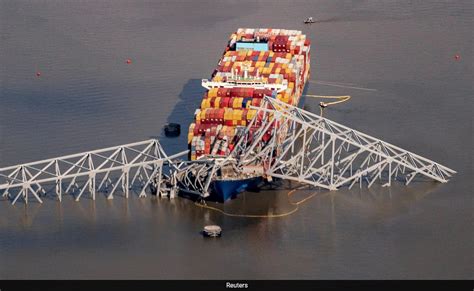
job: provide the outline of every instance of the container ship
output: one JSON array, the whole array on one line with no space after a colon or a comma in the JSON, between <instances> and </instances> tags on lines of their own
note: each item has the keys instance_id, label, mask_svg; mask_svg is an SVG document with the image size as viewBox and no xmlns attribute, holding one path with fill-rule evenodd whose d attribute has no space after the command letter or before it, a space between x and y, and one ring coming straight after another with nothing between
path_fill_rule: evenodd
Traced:
<instances>
[{"instance_id":1,"label":"container ship","mask_svg":"<svg viewBox=\"0 0 474 291\"><path fill-rule=\"evenodd\" d=\"M194 120L190 125L188 135L189 159L193 161L203 159L224 159L230 155L244 130L258 112L251 107L259 107L264 96L269 96L289 104L298 106L301 96L310 73L310 42L301 31L295 30L262 28L258 29L240 28L236 32L231 34L224 52L212 74L211 79L202 79L202 86L206 89L200 107L195 111ZM216 176L211 183L209 195L211 199L223 202L260 183L264 173L264 165L254 165L238 170L232 164L220 169ZM250 130L256 131L261 124L257 117ZM286 129L278 128L278 134L284 137L286 133ZM271 133L269 129L262 140L270 139Z\"/></svg>"}]
</instances>

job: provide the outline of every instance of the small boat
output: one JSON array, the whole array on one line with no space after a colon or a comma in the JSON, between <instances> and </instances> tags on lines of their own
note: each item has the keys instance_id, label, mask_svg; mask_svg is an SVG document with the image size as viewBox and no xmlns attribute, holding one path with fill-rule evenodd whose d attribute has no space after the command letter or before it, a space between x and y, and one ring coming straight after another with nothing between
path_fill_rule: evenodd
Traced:
<instances>
[{"instance_id":1,"label":"small boat","mask_svg":"<svg viewBox=\"0 0 474 291\"><path fill-rule=\"evenodd\" d=\"M222 230L220 226L216 225L207 225L209 226L205 226L202 232L203 235L207 237L220 237L221 235Z\"/></svg>"},{"instance_id":2,"label":"small boat","mask_svg":"<svg viewBox=\"0 0 474 291\"><path fill-rule=\"evenodd\" d=\"M307 24L315 23L316 21L312 18L314 17L308 17L305 21L304 19L304 23Z\"/></svg>"}]
</instances>

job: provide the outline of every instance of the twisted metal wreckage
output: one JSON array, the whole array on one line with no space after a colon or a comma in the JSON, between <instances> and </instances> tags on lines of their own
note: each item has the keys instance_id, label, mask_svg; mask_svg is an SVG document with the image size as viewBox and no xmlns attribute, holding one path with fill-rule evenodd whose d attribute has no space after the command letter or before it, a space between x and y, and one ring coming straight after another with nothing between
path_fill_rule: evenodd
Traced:
<instances>
[{"instance_id":1,"label":"twisted metal wreckage","mask_svg":"<svg viewBox=\"0 0 474 291\"><path fill-rule=\"evenodd\" d=\"M344 186L352 187L358 182L361 187L365 180L370 188L377 180L384 182L383 186L390 186L393 180L403 180L407 185L417 177L422 177L445 183L456 172L452 169L383 141L297 107L289 105L271 97L265 97L254 118L240 133L240 137L233 150L228 156L211 156L195 161L184 160L188 150L168 156L157 139L152 139L144 141L7 167L0 168L0 193L14 204L21 198L27 203L30 195L42 204L41 196L53 192L61 202L63 194L72 194L77 202L86 191L95 199L97 192L105 192L109 200L113 198L119 187L127 199L130 191L136 191L140 197L146 196L147 188L158 194L173 197L181 190L194 193L205 199L209 196L211 182L217 178L217 173L228 172L242 176L253 174L260 174L268 179L277 178L294 181L329 190L335 190ZM259 128L251 131L253 125L259 121Z\"/></svg>"}]
</instances>

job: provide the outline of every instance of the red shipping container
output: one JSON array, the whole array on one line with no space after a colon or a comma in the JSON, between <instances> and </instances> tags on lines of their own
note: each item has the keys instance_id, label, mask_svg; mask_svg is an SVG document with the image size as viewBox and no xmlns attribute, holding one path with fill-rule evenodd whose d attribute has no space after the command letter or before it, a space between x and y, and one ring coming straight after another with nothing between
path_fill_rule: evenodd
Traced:
<instances>
[{"instance_id":1,"label":"red shipping container","mask_svg":"<svg viewBox=\"0 0 474 291\"><path fill-rule=\"evenodd\" d=\"M231 91L230 96L233 97L238 97L240 93L239 88L232 88Z\"/></svg>"},{"instance_id":2,"label":"red shipping container","mask_svg":"<svg viewBox=\"0 0 474 291\"><path fill-rule=\"evenodd\" d=\"M253 98L252 101L252 106L256 106L256 107L260 106L261 102L262 99L258 98Z\"/></svg>"},{"instance_id":3,"label":"red shipping container","mask_svg":"<svg viewBox=\"0 0 474 291\"><path fill-rule=\"evenodd\" d=\"M209 120L211 123L214 122L214 109L208 109L209 115Z\"/></svg>"},{"instance_id":4,"label":"red shipping container","mask_svg":"<svg viewBox=\"0 0 474 291\"><path fill-rule=\"evenodd\" d=\"M200 133L199 132L200 124L196 124L193 130L193 135L196 136Z\"/></svg>"},{"instance_id":5,"label":"red shipping container","mask_svg":"<svg viewBox=\"0 0 474 291\"><path fill-rule=\"evenodd\" d=\"M219 88L217 94L218 97L224 97L226 96L227 88Z\"/></svg>"},{"instance_id":6,"label":"red shipping container","mask_svg":"<svg viewBox=\"0 0 474 291\"><path fill-rule=\"evenodd\" d=\"M277 43L287 43L289 39L289 36L287 35L277 35L275 38L274 42Z\"/></svg>"},{"instance_id":7,"label":"red shipping container","mask_svg":"<svg viewBox=\"0 0 474 291\"><path fill-rule=\"evenodd\" d=\"M263 98L264 96L264 92L266 92L262 89L255 89L252 97L255 98Z\"/></svg>"},{"instance_id":8,"label":"red shipping container","mask_svg":"<svg viewBox=\"0 0 474 291\"><path fill-rule=\"evenodd\" d=\"M246 109L243 109L242 116L242 120L247 120L247 117L248 109L244 108Z\"/></svg>"},{"instance_id":9,"label":"red shipping container","mask_svg":"<svg viewBox=\"0 0 474 291\"><path fill-rule=\"evenodd\" d=\"M270 139L271 135L267 133L265 133L262 138L263 141L266 142Z\"/></svg>"},{"instance_id":10,"label":"red shipping container","mask_svg":"<svg viewBox=\"0 0 474 291\"><path fill-rule=\"evenodd\" d=\"M228 107L230 98L228 97L222 97L220 101L220 103L219 107L222 108Z\"/></svg>"},{"instance_id":11,"label":"red shipping container","mask_svg":"<svg viewBox=\"0 0 474 291\"><path fill-rule=\"evenodd\" d=\"M225 109L221 108L218 110L218 114L217 117L218 121L222 123L224 120Z\"/></svg>"}]
</instances>

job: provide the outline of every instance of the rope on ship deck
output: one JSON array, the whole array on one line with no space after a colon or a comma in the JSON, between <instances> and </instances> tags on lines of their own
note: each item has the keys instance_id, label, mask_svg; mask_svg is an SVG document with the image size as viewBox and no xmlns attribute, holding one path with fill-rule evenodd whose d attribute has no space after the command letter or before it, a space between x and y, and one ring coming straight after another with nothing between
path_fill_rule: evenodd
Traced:
<instances>
[{"instance_id":1,"label":"rope on ship deck","mask_svg":"<svg viewBox=\"0 0 474 291\"><path fill-rule=\"evenodd\" d=\"M199 207L211 210L216 211L224 215L232 217L257 218L276 218L288 216L294 213L299 210L299 205L309 200L315 196L316 196L317 192L315 192L309 196L297 202L293 202L289 201L290 204L295 206L295 208L288 212L279 214L253 215L255 214L239 214L229 213L222 210L218 208L195 202L195 205ZM308 186L302 186L302 187L294 189L288 192L288 198L297 191L306 187Z\"/></svg>"},{"instance_id":2,"label":"rope on ship deck","mask_svg":"<svg viewBox=\"0 0 474 291\"><path fill-rule=\"evenodd\" d=\"M314 95L308 94L303 96L315 98L330 99L338 99L338 101L328 102L329 103L323 102L321 102L319 103L320 107L320 115L323 116L323 111L326 107L340 103L342 103L347 101L352 97L348 95L340 96L332 96L318 95Z\"/></svg>"}]
</instances>

